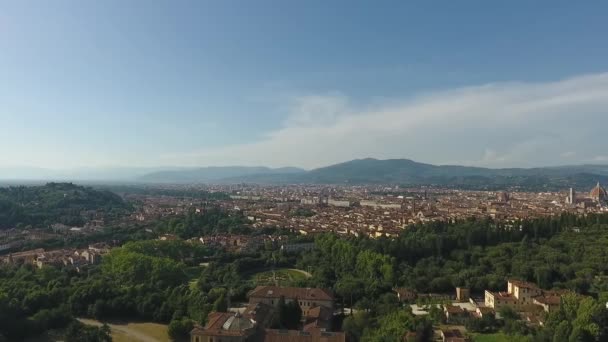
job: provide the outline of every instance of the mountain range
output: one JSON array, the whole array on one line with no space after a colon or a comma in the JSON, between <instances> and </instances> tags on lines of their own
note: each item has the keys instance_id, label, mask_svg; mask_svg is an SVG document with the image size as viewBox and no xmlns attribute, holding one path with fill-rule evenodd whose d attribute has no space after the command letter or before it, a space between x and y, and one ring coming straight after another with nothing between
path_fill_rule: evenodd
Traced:
<instances>
[{"instance_id":1,"label":"mountain range","mask_svg":"<svg viewBox=\"0 0 608 342\"><path fill-rule=\"evenodd\" d=\"M20 170L21 179L39 179L85 181L114 181L144 183L254 183L271 184L306 183L329 184L391 184L414 185L434 185L475 188L512 187L520 186L531 188L590 187L598 181L608 184L608 165L581 165L529 168L507 168L497 169L452 165L435 165L417 162L407 159L394 159L382 160L368 158L354 160L325 167L309 170L292 167L278 168L237 166L189 168L133 168L81 169L68 172L50 171L43 169ZM0 179L6 179L7 174L15 175L15 170L0 169Z\"/></svg>"}]
</instances>

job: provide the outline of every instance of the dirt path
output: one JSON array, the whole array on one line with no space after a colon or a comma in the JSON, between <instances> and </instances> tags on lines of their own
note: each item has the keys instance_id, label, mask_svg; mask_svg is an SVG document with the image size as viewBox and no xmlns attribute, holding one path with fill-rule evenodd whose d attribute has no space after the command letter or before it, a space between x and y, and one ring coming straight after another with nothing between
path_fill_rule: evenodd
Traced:
<instances>
[{"instance_id":1,"label":"dirt path","mask_svg":"<svg viewBox=\"0 0 608 342\"><path fill-rule=\"evenodd\" d=\"M152 337L151 337L133 329L132 329L125 325L107 323L109 327L113 330L124 334L135 341L146 342L164 342ZM100 322L95 320L88 319L78 318L79 321L87 325L98 326L98 327L104 324Z\"/></svg>"},{"instance_id":2,"label":"dirt path","mask_svg":"<svg viewBox=\"0 0 608 342\"><path fill-rule=\"evenodd\" d=\"M302 274L307 278L311 278L312 276L312 274L306 271L298 269L292 268L287 269L289 270L298 272Z\"/></svg>"}]
</instances>

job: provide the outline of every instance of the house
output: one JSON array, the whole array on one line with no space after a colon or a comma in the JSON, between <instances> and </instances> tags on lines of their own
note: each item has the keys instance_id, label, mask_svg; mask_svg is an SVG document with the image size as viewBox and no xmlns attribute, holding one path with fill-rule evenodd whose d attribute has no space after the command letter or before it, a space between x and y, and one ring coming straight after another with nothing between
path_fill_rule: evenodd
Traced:
<instances>
[{"instance_id":1,"label":"house","mask_svg":"<svg viewBox=\"0 0 608 342\"><path fill-rule=\"evenodd\" d=\"M516 280L508 280L508 292L514 294L514 295L522 305L527 305L532 304L532 298L542 294L542 290L535 284L527 282Z\"/></svg>"},{"instance_id":2,"label":"house","mask_svg":"<svg viewBox=\"0 0 608 342\"><path fill-rule=\"evenodd\" d=\"M470 290L467 288L460 287L456 287L456 300L460 302L468 302L470 298Z\"/></svg>"},{"instance_id":3,"label":"house","mask_svg":"<svg viewBox=\"0 0 608 342\"><path fill-rule=\"evenodd\" d=\"M196 326L191 332L191 342L242 342L246 341L256 333L256 326L255 322L237 313L211 312L208 317L208 322L204 328Z\"/></svg>"},{"instance_id":4,"label":"house","mask_svg":"<svg viewBox=\"0 0 608 342\"><path fill-rule=\"evenodd\" d=\"M4 263L11 264L31 264L35 262L38 256L45 252L45 250L41 248L20 252L10 254L2 259Z\"/></svg>"},{"instance_id":5,"label":"house","mask_svg":"<svg viewBox=\"0 0 608 342\"><path fill-rule=\"evenodd\" d=\"M533 298L533 304L538 305L542 307L544 311L549 313L559 309L561 302L561 296L559 295L545 294L547 295L544 295Z\"/></svg>"},{"instance_id":6,"label":"house","mask_svg":"<svg viewBox=\"0 0 608 342\"><path fill-rule=\"evenodd\" d=\"M514 308L519 306L517 299L511 294L507 292L493 292L486 290L485 293L485 306L492 308L496 310L503 306L509 306Z\"/></svg>"},{"instance_id":7,"label":"house","mask_svg":"<svg viewBox=\"0 0 608 342\"><path fill-rule=\"evenodd\" d=\"M302 310L303 316L307 316L309 311L310 310L318 306L323 306L333 311L335 300L333 294L329 291L324 289L316 288L279 287L277 286L258 286L249 293L249 303L262 303L273 306L278 305L280 298L284 297L286 304L296 300Z\"/></svg>"},{"instance_id":8,"label":"house","mask_svg":"<svg viewBox=\"0 0 608 342\"><path fill-rule=\"evenodd\" d=\"M331 325L333 317L333 310L324 306L315 306L308 311L303 317L304 323L304 330L308 330L311 328L316 328L329 331L331 329Z\"/></svg>"},{"instance_id":9,"label":"house","mask_svg":"<svg viewBox=\"0 0 608 342\"><path fill-rule=\"evenodd\" d=\"M395 288L394 291L395 291L400 302L411 302L417 299L418 296L416 291L411 289L405 288Z\"/></svg>"},{"instance_id":10,"label":"house","mask_svg":"<svg viewBox=\"0 0 608 342\"><path fill-rule=\"evenodd\" d=\"M280 249L285 252L290 253L304 251L309 251L313 249L314 249L315 245L314 243L294 243L290 244L285 244L281 245Z\"/></svg>"},{"instance_id":11,"label":"house","mask_svg":"<svg viewBox=\"0 0 608 342\"><path fill-rule=\"evenodd\" d=\"M213 312L209 314L205 327L197 326L190 332L192 342L262 342L267 341L272 342L276 341L313 342L345 342L345 334L340 332L330 332L331 323L333 316L334 296L328 291L323 289L267 286L259 286L249 293L249 306L241 313L233 313ZM277 312L276 308L281 297L287 302L297 302L303 310L303 330L279 330L269 329Z\"/></svg>"},{"instance_id":12,"label":"house","mask_svg":"<svg viewBox=\"0 0 608 342\"><path fill-rule=\"evenodd\" d=\"M441 337L443 342L467 342L471 340L463 334L460 330L456 329L441 329Z\"/></svg>"},{"instance_id":13,"label":"house","mask_svg":"<svg viewBox=\"0 0 608 342\"><path fill-rule=\"evenodd\" d=\"M330 332L318 330L310 331L282 330L266 329L263 342L345 342L346 338L344 332Z\"/></svg>"},{"instance_id":14,"label":"house","mask_svg":"<svg viewBox=\"0 0 608 342\"><path fill-rule=\"evenodd\" d=\"M493 309L489 307L477 307L475 313L475 314L478 318L482 318L488 316L495 316L496 313L495 313L494 309Z\"/></svg>"},{"instance_id":15,"label":"house","mask_svg":"<svg viewBox=\"0 0 608 342\"><path fill-rule=\"evenodd\" d=\"M537 285L532 283L512 279L508 281L508 287L507 292L497 292L485 291L485 306L496 310L503 306L508 306L518 311L537 311L538 307L547 312L551 312L559 308L561 301L561 296L566 292L560 291L549 291L540 289Z\"/></svg>"},{"instance_id":16,"label":"house","mask_svg":"<svg viewBox=\"0 0 608 342\"><path fill-rule=\"evenodd\" d=\"M270 325L274 312L274 308L262 303L256 303L248 306L243 313L221 312L213 312L209 314L207 324L203 327L197 326L190 332L191 338L191 342L241 342L253 340L261 340L264 328Z\"/></svg>"},{"instance_id":17,"label":"house","mask_svg":"<svg viewBox=\"0 0 608 342\"><path fill-rule=\"evenodd\" d=\"M468 311L458 306L447 304L445 305L444 306L444 313L446 320L446 322L454 324L459 323L461 323L469 316Z\"/></svg>"}]
</instances>

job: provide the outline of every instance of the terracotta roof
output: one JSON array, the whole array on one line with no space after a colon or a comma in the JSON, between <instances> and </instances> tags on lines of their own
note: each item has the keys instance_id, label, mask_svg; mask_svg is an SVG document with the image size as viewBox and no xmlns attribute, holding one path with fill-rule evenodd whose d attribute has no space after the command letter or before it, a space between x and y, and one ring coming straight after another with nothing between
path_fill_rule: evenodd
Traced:
<instances>
[{"instance_id":1,"label":"terracotta roof","mask_svg":"<svg viewBox=\"0 0 608 342\"><path fill-rule=\"evenodd\" d=\"M344 332L326 332L318 330L314 330L309 332L292 330L281 330L267 329L265 332L264 342L345 342L346 338Z\"/></svg>"},{"instance_id":2,"label":"terracotta roof","mask_svg":"<svg viewBox=\"0 0 608 342\"><path fill-rule=\"evenodd\" d=\"M455 342L462 342L467 341L466 337L464 336L460 330L456 329L441 329L441 334L445 337L444 341Z\"/></svg>"},{"instance_id":3,"label":"terracotta roof","mask_svg":"<svg viewBox=\"0 0 608 342\"><path fill-rule=\"evenodd\" d=\"M397 288L393 290L398 294L400 298L413 296L414 298L417 294L416 291L411 289L403 288Z\"/></svg>"},{"instance_id":4,"label":"terracotta roof","mask_svg":"<svg viewBox=\"0 0 608 342\"><path fill-rule=\"evenodd\" d=\"M482 314L489 314L494 313L494 309L493 309L489 307L478 307L477 310Z\"/></svg>"},{"instance_id":5,"label":"terracotta roof","mask_svg":"<svg viewBox=\"0 0 608 342\"><path fill-rule=\"evenodd\" d=\"M251 330L254 326L254 324L250 322L252 324L247 324L242 320L249 320L249 319L230 312L225 313L223 312L211 312L208 316L208 321L204 328L196 327L190 333L199 335L202 334L218 336L216 335L235 336L243 336L248 335Z\"/></svg>"},{"instance_id":6,"label":"terracotta roof","mask_svg":"<svg viewBox=\"0 0 608 342\"><path fill-rule=\"evenodd\" d=\"M516 286L523 288L535 289L539 289L539 288L536 284L528 282L522 281L515 279L509 279L508 282L509 282Z\"/></svg>"},{"instance_id":7,"label":"terracotta roof","mask_svg":"<svg viewBox=\"0 0 608 342\"><path fill-rule=\"evenodd\" d=\"M308 300L320 300L333 301L334 299L333 294L327 290L318 288L306 288L288 287L266 286L258 286L249 293L249 297L274 298L279 298L282 296L286 298Z\"/></svg>"},{"instance_id":8,"label":"terracotta roof","mask_svg":"<svg viewBox=\"0 0 608 342\"><path fill-rule=\"evenodd\" d=\"M274 310L272 306L267 305L263 303L253 303L249 304L243 313L243 316L252 319L257 322L263 322L271 315L273 310Z\"/></svg>"},{"instance_id":9,"label":"terracotta roof","mask_svg":"<svg viewBox=\"0 0 608 342\"><path fill-rule=\"evenodd\" d=\"M458 306L450 305L451 304L447 304L445 305L444 306L444 310L449 313L452 314L461 314L466 312L467 311Z\"/></svg>"},{"instance_id":10,"label":"terracotta roof","mask_svg":"<svg viewBox=\"0 0 608 342\"><path fill-rule=\"evenodd\" d=\"M307 320L308 319L318 319L326 321L331 320L333 316L333 312L329 308L322 306L316 306L310 309L309 309L306 315Z\"/></svg>"},{"instance_id":11,"label":"terracotta roof","mask_svg":"<svg viewBox=\"0 0 608 342\"><path fill-rule=\"evenodd\" d=\"M561 297L559 296L536 296L538 297L534 297L534 300L542 304L551 305L560 305L561 303Z\"/></svg>"}]
</instances>

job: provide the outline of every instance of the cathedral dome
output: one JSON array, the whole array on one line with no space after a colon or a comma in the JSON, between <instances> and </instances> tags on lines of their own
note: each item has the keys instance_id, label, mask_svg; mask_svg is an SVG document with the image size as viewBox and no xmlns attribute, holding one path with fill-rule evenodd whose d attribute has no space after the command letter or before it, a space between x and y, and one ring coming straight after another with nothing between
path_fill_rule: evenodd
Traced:
<instances>
[{"instance_id":1,"label":"cathedral dome","mask_svg":"<svg viewBox=\"0 0 608 342\"><path fill-rule=\"evenodd\" d=\"M606 190L602 187L601 186L599 182L598 182L596 186L591 190L590 195L591 198L597 201L603 201L607 199L608 199L608 196Z\"/></svg>"},{"instance_id":2,"label":"cathedral dome","mask_svg":"<svg viewBox=\"0 0 608 342\"><path fill-rule=\"evenodd\" d=\"M227 330L235 330L237 331L246 330L254 327L254 323L249 319L242 317L238 312L233 316L229 317L224 324L223 323L222 329Z\"/></svg>"}]
</instances>

